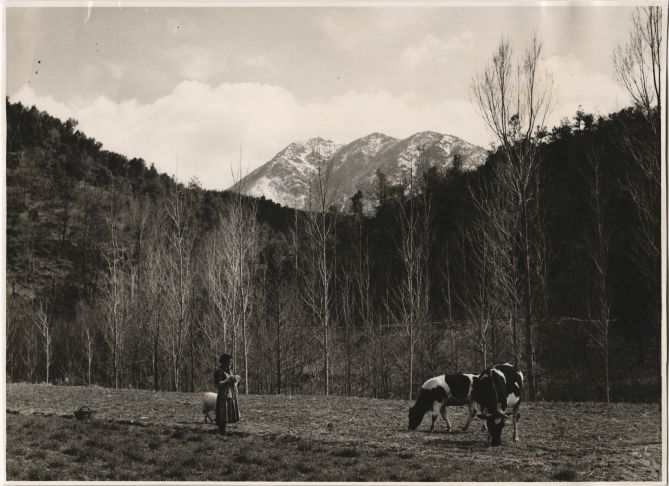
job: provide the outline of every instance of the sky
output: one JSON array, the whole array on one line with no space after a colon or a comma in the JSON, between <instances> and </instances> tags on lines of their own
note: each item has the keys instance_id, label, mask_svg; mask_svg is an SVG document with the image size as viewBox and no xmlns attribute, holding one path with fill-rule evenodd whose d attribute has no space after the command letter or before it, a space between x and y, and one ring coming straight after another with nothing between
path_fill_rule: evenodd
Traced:
<instances>
[{"instance_id":1,"label":"sky","mask_svg":"<svg viewBox=\"0 0 669 486\"><path fill-rule=\"evenodd\" d=\"M612 50L627 38L631 8L618 6L457 7L444 5L343 7L301 6L95 7L8 7L6 11L6 93L10 100L32 105L62 119L75 118L83 132L103 143L104 147L131 157L139 157L185 182L196 176L207 189L224 189L231 185L240 160L245 173L268 161L289 143L319 136L343 144L377 131L402 139L425 129L450 134L488 148L493 141L469 96L472 78L485 66L502 37L508 38L518 52L535 32L543 43L542 65L553 76L555 99L548 125L553 126L579 108L605 115L630 104L627 96L614 80Z\"/></svg>"}]
</instances>

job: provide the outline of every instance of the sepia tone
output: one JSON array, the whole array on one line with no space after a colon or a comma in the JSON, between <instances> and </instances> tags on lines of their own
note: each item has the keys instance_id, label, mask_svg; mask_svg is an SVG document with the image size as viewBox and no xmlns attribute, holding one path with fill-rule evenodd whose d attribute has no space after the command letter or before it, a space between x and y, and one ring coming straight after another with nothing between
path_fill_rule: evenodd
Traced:
<instances>
[{"instance_id":1,"label":"sepia tone","mask_svg":"<svg viewBox=\"0 0 669 486\"><path fill-rule=\"evenodd\" d=\"M53 6L5 4L6 175L5 360L6 479L12 481L446 481L666 481L664 312L662 296L663 103L666 59L666 9L660 6L610 3L551 6L502 4L233 5L115 4Z\"/></svg>"}]
</instances>

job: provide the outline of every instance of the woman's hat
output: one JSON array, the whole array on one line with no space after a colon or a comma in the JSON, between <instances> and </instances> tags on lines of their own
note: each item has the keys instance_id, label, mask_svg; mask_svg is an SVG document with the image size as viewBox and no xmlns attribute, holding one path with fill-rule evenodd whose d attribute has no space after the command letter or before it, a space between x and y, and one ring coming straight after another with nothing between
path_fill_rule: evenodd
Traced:
<instances>
[{"instance_id":1,"label":"woman's hat","mask_svg":"<svg viewBox=\"0 0 669 486\"><path fill-rule=\"evenodd\" d=\"M232 356L230 354L224 353L220 356L219 362L222 363L228 362L232 360Z\"/></svg>"}]
</instances>

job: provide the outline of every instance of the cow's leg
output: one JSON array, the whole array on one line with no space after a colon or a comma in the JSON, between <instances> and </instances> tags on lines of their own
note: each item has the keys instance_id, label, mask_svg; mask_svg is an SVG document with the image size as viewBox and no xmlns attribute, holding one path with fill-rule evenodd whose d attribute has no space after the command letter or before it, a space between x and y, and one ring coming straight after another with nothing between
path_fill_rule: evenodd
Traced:
<instances>
[{"instance_id":1,"label":"cow's leg","mask_svg":"<svg viewBox=\"0 0 669 486\"><path fill-rule=\"evenodd\" d=\"M483 429L485 436L485 440L486 444L490 444L492 438L490 433L488 429L486 420L484 418L483 423Z\"/></svg>"},{"instance_id":2,"label":"cow's leg","mask_svg":"<svg viewBox=\"0 0 669 486\"><path fill-rule=\"evenodd\" d=\"M463 426L463 431L469 430L468 429L469 425L470 426L473 419L476 414L476 408L474 402L470 402L468 405L468 418L466 423L464 427Z\"/></svg>"},{"instance_id":3,"label":"cow's leg","mask_svg":"<svg viewBox=\"0 0 669 486\"><path fill-rule=\"evenodd\" d=\"M436 401L434 403L433 401L433 406L431 412L431 423L430 430L428 431L432 432L433 431L435 427L435 423L438 417L439 413L439 409L440 403Z\"/></svg>"},{"instance_id":4,"label":"cow's leg","mask_svg":"<svg viewBox=\"0 0 669 486\"><path fill-rule=\"evenodd\" d=\"M517 429L519 419L520 417L519 408L520 402L519 402L513 406L513 425L514 435L513 439L516 443L520 441L518 433L518 427Z\"/></svg>"},{"instance_id":5,"label":"cow's leg","mask_svg":"<svg viewBox=\"0 0 669 486\"><path fill-rule=\"evenodd\" d=\"M449 432L451 432L452 428L452 426L448 418L447 409L446 405L444 404L443 403L440 409L441 415L446 422L447 430Z\"/></svg>"}]
</instances>

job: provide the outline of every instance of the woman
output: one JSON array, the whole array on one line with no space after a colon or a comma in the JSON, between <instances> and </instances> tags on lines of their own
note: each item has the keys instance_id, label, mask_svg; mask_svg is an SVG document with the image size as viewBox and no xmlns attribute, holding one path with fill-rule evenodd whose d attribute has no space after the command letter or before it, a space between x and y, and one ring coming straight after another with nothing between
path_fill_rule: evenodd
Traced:
<instances>
[{"instance_id":1,"label":"woman","mask_svg":"<svg viewBox=\"0 0 669 486\"><path fill-rule=\"evenodd\" d=\"M232 356L225 353L219 358L220 366L214 373L215 385L218 389L216 408L216 423L221 434L225 434L226 424L239 421L240 417L237 399L237 384L240 380L241 376L232 374L231 369Z\"/></svg>"}]
</instances>

